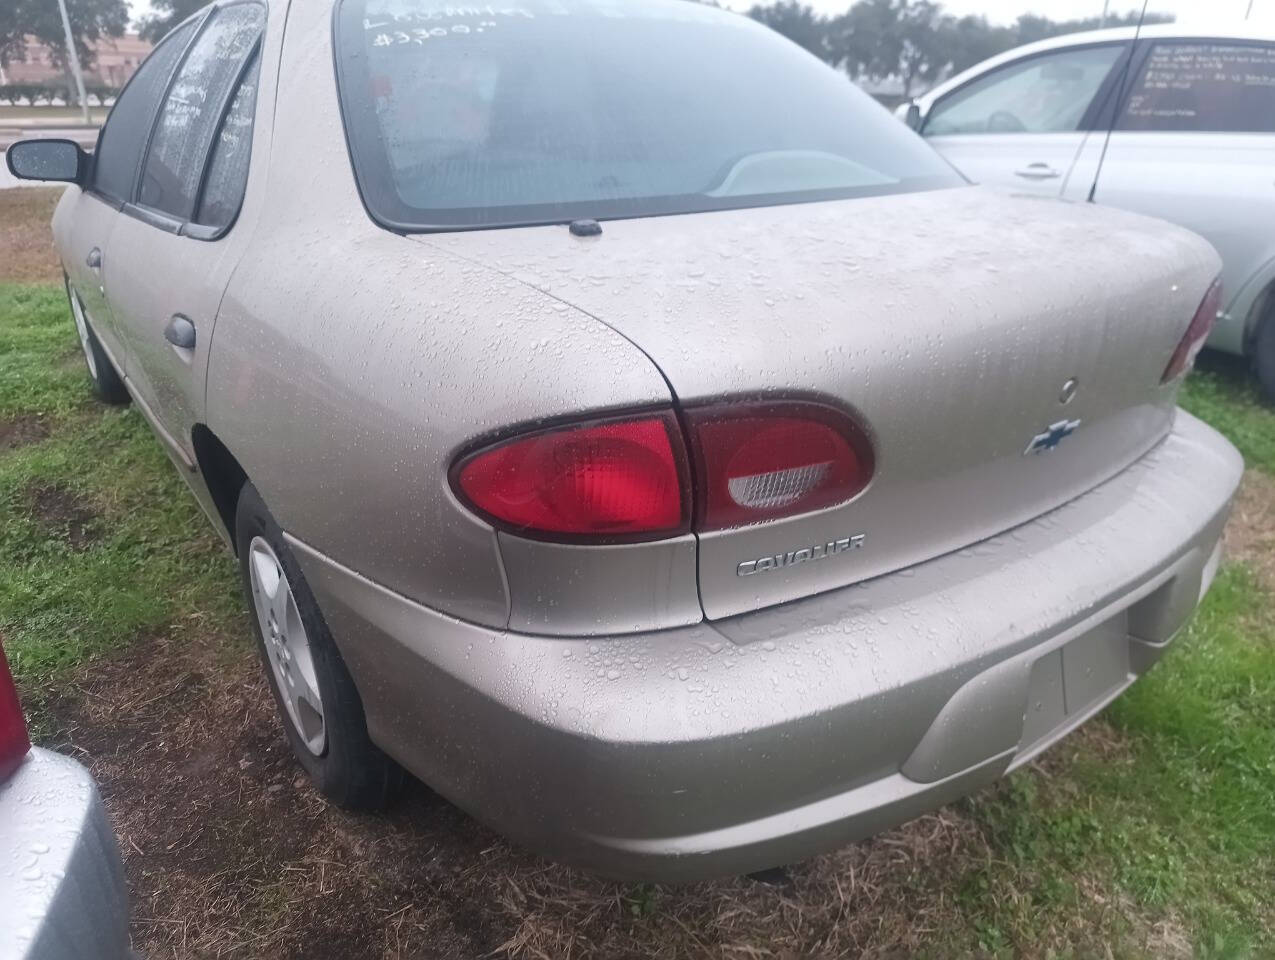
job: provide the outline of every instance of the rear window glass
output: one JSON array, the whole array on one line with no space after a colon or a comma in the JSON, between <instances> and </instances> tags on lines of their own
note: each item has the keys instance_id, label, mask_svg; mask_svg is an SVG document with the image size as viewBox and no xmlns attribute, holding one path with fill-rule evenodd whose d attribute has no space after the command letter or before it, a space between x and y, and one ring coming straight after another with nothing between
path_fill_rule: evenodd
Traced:
<instances>
[{"instance_id":1,"label":"rear window glass","mask_svg":"<svg viewBox=\"0 0 1275 960\"><path fill-rule=\"evenodd\" d=\"M360 188L371 211L383 222L409 228L472 227L655 215L939 188L964 183L930 148L836 71L746 17L679 0L524 0L520 3L465 6L433 0L343 0L339 14L338 60L345 118Z\"/></svg>"},{"instance_id":2,"label":"rear window glass","mask_svg":"<svg viewBox=\"0 0 1275 960\"><path fill-rule=\"evenodd\" d=\"M1275 132L1275 46L1259 44L1228 44L1203 42L1154 44L1121 114L1120 129L1135 131Z\"/></svg>"}]
</instances>

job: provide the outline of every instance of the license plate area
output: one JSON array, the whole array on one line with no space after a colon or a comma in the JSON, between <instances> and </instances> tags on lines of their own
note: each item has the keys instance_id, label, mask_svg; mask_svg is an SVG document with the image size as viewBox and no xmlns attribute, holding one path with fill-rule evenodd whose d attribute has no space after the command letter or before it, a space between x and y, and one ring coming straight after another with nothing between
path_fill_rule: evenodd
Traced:
<instances>
[{"instance_id":1,"label":"license plate area","mask_svg":"<svg viewBox=\"0 0 1275 960\"><path fill-rule=\"evenodd\" d=\"M1023 733L1015 765L1022 762L1097 710L1128 685L1131 679L1127 612L1122 612L1036 661L1031 672Z\"/></svg>"}]
</instances>

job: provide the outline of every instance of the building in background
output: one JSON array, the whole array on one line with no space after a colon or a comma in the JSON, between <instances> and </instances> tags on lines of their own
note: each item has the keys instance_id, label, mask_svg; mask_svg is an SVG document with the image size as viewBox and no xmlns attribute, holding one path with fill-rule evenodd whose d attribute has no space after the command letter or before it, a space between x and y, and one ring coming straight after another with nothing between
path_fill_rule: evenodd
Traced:
<instances>
[{"instance_id":1,"label":"building in background","mask_svg":"<svg viewBox=\"0 0 1275 960\"><path fill-rule=\"evenodd\" d=\"M152 44L132 32L117 38L106 37L91 45L95 54L91 68L85 70L84 79L87 84L98 84L118 89L129 79L152 48ZM30 84L57 85L65 82L66 72L56 64L51 48L29 36L26 40L24 59L16 59L0 69L0 84Z\"/></svg>"}]
</instances>

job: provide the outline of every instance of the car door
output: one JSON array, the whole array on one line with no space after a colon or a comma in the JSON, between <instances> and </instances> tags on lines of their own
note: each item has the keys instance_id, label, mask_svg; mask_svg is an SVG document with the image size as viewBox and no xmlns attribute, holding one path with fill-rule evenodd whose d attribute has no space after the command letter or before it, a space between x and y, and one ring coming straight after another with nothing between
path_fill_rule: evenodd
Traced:
<instances>
[{"instance_id":1,"label":"car door","mask_svg":"<svg viewBox=\"0 0 1275 960\"><path fill-rule=\"evenodd\" d=\"M216 314L229 278L243 251L246 231L232 230L246 182L266 7L250 0L217 5L201 24L167 90L150 136L133 201L124 206L111 240L112 269L107 282L107 295L125 350L127 375L134 395L176 458L189 467L193 462L192 426L202 418L208 355Z\"/></svg>"},{"instance_id":2,"label":"car door","mask_svg":"<svg viewBox=\"0 0 1275 960\"><path fill-rule=\"evenodd\" d=\"M106 251L115 248L111 241L120 217L119 210L132 196L146 136L173 71L196 27L192 22L171 33L141 65L117 99L99 135L95 149L91 176L85 188L59 206L53 225L75 307L81 308L91 328L121 370L127 361L106 297L106 277L112 265Z\"/></svg>"},{"instance_id":3,"label":"car door","mask_svg":"<svg viewBox=\"0 0 1275 960\"><path fill-rule=\"evenodd\" d=\"M1174 38L1143 42L1103 158L1101 136L1085 147L1068 190L1068 196L1086 196L1092 185L1094 201L1166 219L1193 230L1211 241L1223 258L1223 285L1226 304L1209 344L1235 352L1242 352L1247 310L1259 292L1250 282L1275 262L1275 44L1240 40Z\"/></svg>"},{"instance_id":4,"label":"car door","mask_svg":"<svg viewBox=\"0 0 1275 960\"><path fill-rule=\"evenodd\" d=\"M946 94L931 106L919 131L935 148L974 182L1048 195L1059 194L1100 105L1104 102L1130 45L1121 41L1051 50L1006 63Z\"/></svg>"}]
</instances>

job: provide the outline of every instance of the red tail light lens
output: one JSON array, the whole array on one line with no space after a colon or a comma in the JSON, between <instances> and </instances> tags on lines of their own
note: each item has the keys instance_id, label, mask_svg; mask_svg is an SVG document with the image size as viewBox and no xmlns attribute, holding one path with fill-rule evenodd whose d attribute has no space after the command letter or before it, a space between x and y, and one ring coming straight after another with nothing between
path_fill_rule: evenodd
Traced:
<instances>
[{"instance_id":1,"label":"red tail light lens","mask_svg":"<svg viewBox=\"0 0 1275 960\"><path fill-rule=\"evenodd\" d=\"M14 683L3 650L0 645L0 781L7 779L22 761L30 748L30 741Z\"/></svg>"},{"instance_id":2,"label":"red tail light lens","mask_svg":"<svg viewBox=\"0 0 1275 960\"><path fill-rule=\"evenodd\" d=\"M874 464L872 449L864 431L841 411L818 403L795 402L778 404L725 405L688 411L697 486L698 507L696 529L705 531L739 526L820 509L847 501L863 490L871 480Z\"/></svg>"},{"instance_id":3,"label":"red tail light lens","mask_svg":"<svg viewBox=\"0 0 1275 960\"><path fill-rule=\"evenodd\" d=\"M1189 369L1211 332L1222 304L1222 287L1220 277L1211 285L1171 358L1162 375L1161 383L1166 383L1174 379Z\"/></svg>"},{"instance_id":4,"label":"red tail light lens","mask_svg":"<svg viewBox=\"0 0 1275 960\"><path fill-rule=\"evenodd\" d=\"M498 525L529 535L651 538L670 535L689 529L689 487L686 476L686 459L676 418L670 413L574 425L514 439L481 451L461 462L455 476L455 485L471 505Z\"/></svg>"}]
</instances>

